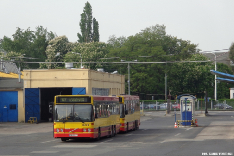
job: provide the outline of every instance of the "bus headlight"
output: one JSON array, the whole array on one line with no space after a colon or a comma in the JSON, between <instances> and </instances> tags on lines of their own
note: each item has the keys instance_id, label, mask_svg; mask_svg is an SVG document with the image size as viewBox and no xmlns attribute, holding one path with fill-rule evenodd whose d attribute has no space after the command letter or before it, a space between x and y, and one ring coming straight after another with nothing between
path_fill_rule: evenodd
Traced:
<instances>
[{"instance_id":1,"label":"bus headlight","mask_svg":"<svg viewBox=\"0 0 234 156\"><path fill-rule=\"evenodd\" d=\"M60 129L61 132L63 132L63 129Z\"/></svg>"},{"instance_id":2,"label":"bus headlight","mask_svg":"<svg viewBox=\"0 0 234 156\"><path fill-rule=\"evenodd\" d=\"M91 132L91 129L88 129L88 132Z\"/></svg>"},{"instance_id":3,"label":"bus headlight","mask_svg":"<svg viewBox=\"0 0 234 156\"><path fill-rule=\"evenodd\" d=\"M59 129L57 129L57 132L59 132Z\"/></svg>"},{"instance_id":4,"label":"bus headlight","mask_svg":"<svg viewBox=\"0 0 234 156\"><path fill-rule=\"evenodd\" d=\"M86 129L83 129L83 132L86 132Z\"/></svg>"}]
</instances>

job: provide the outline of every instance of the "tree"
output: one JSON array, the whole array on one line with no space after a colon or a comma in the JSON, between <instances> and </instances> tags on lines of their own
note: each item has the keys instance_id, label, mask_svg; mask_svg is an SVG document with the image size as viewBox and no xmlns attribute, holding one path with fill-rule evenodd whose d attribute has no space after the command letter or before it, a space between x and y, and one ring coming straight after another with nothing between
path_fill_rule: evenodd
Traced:
<instances>
[{"instance_id":1,"label":"tree","mask_svg":"<svg viewBox=\"0 0 234 156\"><path fill-rule=\"evenodd\" d=\"M25 56L24 61L27 61L27 59L32 58L37 58L35 59L30 59L30 62L39 61L45 61L46 56L45 51L49 41L55 37L57 35L52 32L49 32L41 26L37 26L39 27L36 27L36 31L31 31L30 28L24 30L20 28L17 28L16 32L12 35L13 37L13 41L12 39L5 36L3 38L1 41L1 47L4 51L9 52L13 52L20 53ZM30 64L26 67L31 68L37 68L40 66L37 64Z\"/></svg>"},{"instance_id":2,"label":"tree","mask_svg":"<svg viewBox=\"0 0 234 156\"><path fill-rule=\"evenodd\" d=\"M96 19L92 17L92 8L89 2L88 1L85 5L83 12L81 15L81 19L79 25L80 25L81 33L77 33L78 38L78 42L81 43L86 42L84 43L95 42L99 42L99 25L97 20L96 22Z\"/></svg>"},{"instance_id":3,"label":"tree","mask_svg":"<svg viewBox=\"0 0 234 156\"><path fill-rule=\"evenodd\" d=\"M107 57L119 57L118 62L122 59L128 61L138 60L138 62L156 62L177 61L184 60L190 57L198 51L196 49L197 45L193 44L186 40L178 39L176 37L170 36L166 34L166 27L163 25L157 25L148 27L143 30L135 35L127 38L122 37L118 38L114 36L111 36L108 41L109 48L110 52ZM135 94L143 93L147 95L148 94L152 94L163 95L165 92L165 73L168 73L170 69L171 64L136 64L130 63L131 68L130 72L131 78L131 92ZM127 64L120 65L112 65L112 67L119 71L119 73L128 75ZM126 91L127 87L128 76L126 76ZM143 57L137 57L139 56L145 56Z\"/></svg>"},{"instance_id":4,"label":"tree","mask_svg":"<svg viewBox=\"0 0 234 156\"><path fill-rule=\"evenodd\" d=\"M67 53L64 58L64 61L67 62L80 62L82 57L83 62L99 62L101 63L83 64L83 66L90 69L94 69L101 68L102 66L101 62L105 61L104 60L99 58L103 58L106 57L107 52L108 54L107 44L100 42L93 42L89 43L79 43L75 44L73 50L72 48L72 52ZM76 63L75 67L79 68L81 66L77 64ZM75 54L78 53L80 54Z\"/></svg>"},{"instance_id":5,"label":"tree","mask_svg":"<svg viewBox=\"0 0 234 156\"><path fill-rule=\"evenodd\" d=\"M49 42L45 52L47 57L48 58L44 61L47 62L63 62L64 60L63 58L67 52L68 53L73 47L75 45L69 42L67 37L65 36L60 36L55 38L50 41ZM57 68L63 68L61 64L53 63L50 63L46 64L40 64L40 68L44 68L46 67L50 69Z\"/></svg>"},{"instance_id":6,"label":"tree","mask_svg":"<svg viewBox=\"0 0 234 156\"><path fill-rule=\"evenodd\" d=\"M230 98L230 92L229 88L232 88L233 86L234 85L226 82L222 82L222 81L219 83L217 83L217 94L218 92L217 97L219 99L223 99L228 98L226 99ZM232 68L225 64L221 63L217 63L217 65L218 71L229 74L233 74L232 69Z\"/></svg>"},{"instance_id":7,"label":"tree","mask_svg":"<svg viewBox=\"0 0 234 156\"><path fill-rule=\"evenodd\" d=\"M172 65L168 74L169 79L168 81L168 85L172 95L178 95L186 93L198 95L199 97L203 96L204 98L204 91L208 91L209 95L207 96L209 96L213 95L212 88L213 90L212 83L215 77L210 72L214 65L210 62L178 62L180 63L175 63ZM201 54L192 54L194 55L190 58L186 59L186 61L208 61L208 58L207 58Z\"/></svg>"},{"instance_id":8,"label":"tree","mask_svg":"<svg viewBox=\"0 0 234 156\"><path fill-rule=\"evenodd\" d=\"M98 20L97 22L95 18L93 18L93 37L92 35L93 39L94 42L99 42L99 27Z\"/></svg>"}]
</instances>

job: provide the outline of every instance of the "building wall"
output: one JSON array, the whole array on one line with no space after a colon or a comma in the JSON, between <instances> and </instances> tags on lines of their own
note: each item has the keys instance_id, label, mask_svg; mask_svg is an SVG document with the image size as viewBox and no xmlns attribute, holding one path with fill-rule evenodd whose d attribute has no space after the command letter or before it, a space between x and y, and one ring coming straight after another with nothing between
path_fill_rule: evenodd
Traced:
<instances>
[{"instance_id":1,"label":"building wall","mask_svg":"<svg viewBox=\"0 0 234 156\"><path fill-rule=\"evenodd\" d=\"M122 75L117 74L113 74L102 72L94 71L90 71L89 78L90 76L89 83L88 91L91 95L92 91L92 88L108 88L110 92L108 93L111 95L115 95L124 94L125 92L125 77Z\"/></svg>"},{"instance_id":2,"label":"building wall","mask_svg":"<svg viewBox=\"0 0 234 156\"><path fill-rule=\"evenodd\" d=\"M125 92L125 75L113 74L86 69L52 69L46 70L48 69L44 70L24 70L24 88L42 88L47 87L45 88L60 87L85 87L86 89L86 93L88 94L92 94L92 88L106 88L110 89L110 90L109 94L112 95L113 93L118 94L124 94Z\"/></svg>"},{"instance_id":3,"label":"building wall","mask_svg":"<svg viewBox=\"0 0 234 156\"><path fill-rule=\"evenodd\" d=\"M234 88L230 88L230 99L234 99Z\"/></svg>"},{"instance_id":4,"label":"building wall","mask_svg":"<svg viewBox=\"0 0 234 156\"><path fill-rule=\"evenodd\" d=\"M25 120L25 112L24 97L24 90L18 90L18 122L24 122Z\"/></svg>"}]
</instances>

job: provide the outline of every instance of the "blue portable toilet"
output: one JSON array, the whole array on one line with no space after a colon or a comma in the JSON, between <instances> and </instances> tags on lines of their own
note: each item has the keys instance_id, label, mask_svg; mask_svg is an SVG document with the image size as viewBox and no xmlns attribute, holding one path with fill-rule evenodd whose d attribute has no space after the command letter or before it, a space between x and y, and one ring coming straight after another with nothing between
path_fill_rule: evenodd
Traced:
<instances>
[{"instance_id":1,"label":"blue portable toilet","mask_svg":"<svg viewBox=\"0 0 234 156\"><path fill-rule=\"evenodd\" d=\"M192 95L187 94L183 94L179 96L176 98L180 100L180 108L181 120L193 120L193 115L195 115L195 105L196 97ZM185 126L191 126L191 122L182 122L182 125Z\"/></svg>"}]
</instances>

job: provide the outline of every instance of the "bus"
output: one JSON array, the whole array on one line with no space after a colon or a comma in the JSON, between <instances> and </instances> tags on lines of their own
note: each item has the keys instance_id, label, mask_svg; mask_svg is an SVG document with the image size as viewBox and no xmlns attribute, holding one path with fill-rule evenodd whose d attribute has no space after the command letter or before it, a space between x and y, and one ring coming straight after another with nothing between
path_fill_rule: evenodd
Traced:
<instances>
[{"instance_id":1,"label":"bus","mask_svg":"<svg viewBox=\"0 0 234 156\"><path fill-rule=\"evenodd\" d=\"M53 112L54 110L54 138L61 138L62 141L66 141L70 139L81 138L92 138L98 140L102 137L106 136L111 137L115 136L116 134L120 132L120 110L119 97L100 96L86 95L57 95L54 99L54 107Z\"/></svg>"},{"instance_id":2,"label":"bus","mask_svg":"<svg viewBox=\"0 0 234 156\"><path fill-rule=\"evenodd\" d=\"M124 95L120 95L119 97L120 105L120 124L121 124L120 128L120 132L126 132L130 130L135 130L139 129L140 123L140 107L139 96Z\"/></svg>"}]
</instances>

